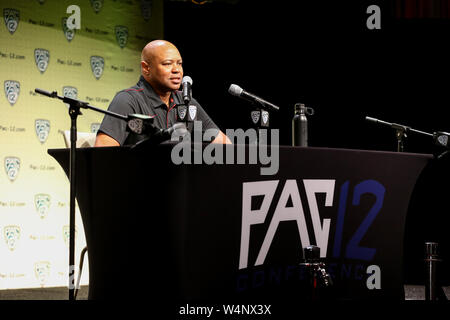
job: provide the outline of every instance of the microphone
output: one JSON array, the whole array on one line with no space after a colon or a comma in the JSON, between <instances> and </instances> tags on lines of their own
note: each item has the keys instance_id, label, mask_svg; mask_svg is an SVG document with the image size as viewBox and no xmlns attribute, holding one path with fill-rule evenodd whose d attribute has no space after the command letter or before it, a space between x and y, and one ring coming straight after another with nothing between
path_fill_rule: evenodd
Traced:
<instances>
[{"instance_id":1,"label":"microphone","mask_svg":"<svg viewBox=\"0 0 450 320\"><path fill-rule=\"evenodd\" d=\"M185 131L186 127L184 123L175 123L172 127L165 129L160 129L153 125L155 116L150 116L139 114L129 114L127 124L127 130L139 135L146 135L153 139L161 140L166 140L170 138L173 132L178 131L178 132Z\"/></svg>"},{"instance_id":2,"label":"microphone","mask_svg":"<svg viewBox=\"0 0 450 320\"><path fill-rule=\"evenodd\" d=\"M171 127L166 129L162 129L153 127L153 131L148 137L144 139L139 141L132 146L131 149L138 150L142 150L148 146L157 145L169 140L173 139L173 141L179 141L179 137L186 135L188 132L185 125L182 123L176 123Z\"/></svg>"},{"instance_id":3,"label":"microphone","mask_svg":"<svg viewBox=\"0 0 450 320\"><path fill-rule=\"evenodd\" d=\"M435 145L447 148L448 149L450 149L449 141L450 135L450 134L446 132L439 131L433 133L433 140L435 144Z\"/></svg>"},{"instance_id":4,"label":"microphone","mask_svg":"<svg viewBox=\"0 0 450 320\"><path fill-rule=\"evenodd\" d=\"M58 92L54 91L51 93L47 91L37 88L35 88L35 92L40 94L43 95L53 98L57 97L57 93Z\"/></svg>"},{"instance_id":5,"label":"microphone","mask_svg":"<svg viewBox=\"0 0 450 320\"><path fill-rule=\"evenodd\" d=\"M139 114L129 114L127 118L127 130L139 135L152 133L156 129L153 125L154 119L155 116L150 116Z\"/></svg>"},{"instance_id":6,"label":"microphone","mask_svg":"<svg viewBox=\"0 0 450 320\"><path fill-rule=\"evenodd\" d=\"M182 92L183 100L185 105L188 106L191 100L192 96L192 91L191 87L193 83L192 77L186 76L182 78L182 88L183 86Z\"/></svg>"},{"instance_id":7,"label":"microphone","mask_svg":"<svg viewBox=\"0 0 450 320\"><path fill-rule=\"evenodd\" d=\"M273 110L278 111L279 107L272 104L272 103L268 102L257 96L247 92L237 85L233 84L232 83L228 90L229 93L235 96L240 97L247 100L252 102L256 102L264 105L270 109Z\"/></svg>"},{"instance_id":8,"label":"microphone","mask_svg":"<svg viewBox=\"0 0 450 320\"><path fill-rule=\"evenodd\" d=\"M169 137L170 138L173 133L176 132L180 132L184 134L187 130L185 124L183 123L175 123L173 126L167 129L160 129L160 134L165 137Z\"/></svg>"}]
</instances>

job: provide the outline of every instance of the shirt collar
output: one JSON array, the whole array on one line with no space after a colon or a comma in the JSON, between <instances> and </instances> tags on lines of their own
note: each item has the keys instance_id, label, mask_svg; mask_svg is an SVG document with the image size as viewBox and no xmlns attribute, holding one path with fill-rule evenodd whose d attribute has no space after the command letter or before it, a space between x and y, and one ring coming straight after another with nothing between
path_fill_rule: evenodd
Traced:
<instances>
[{"instance_id":1,"label":"shirt collar","mask_svg":"<svg viewBox=\"0 0 450 320\"><path fill-rule=\"evenodd\" d=\"M154 90L151 85L147 82L143 76L141 74L138 84L138 86L146 88L144 89L145 93L150 100L153 106L153 107L158 108L164 107L165 108L167 107L164 102L163 103L161 99L159 96ZM169 100L170 107L176 104L176 99L174 99L175 94L171 93Z\"/></svg>"}]
</instances>

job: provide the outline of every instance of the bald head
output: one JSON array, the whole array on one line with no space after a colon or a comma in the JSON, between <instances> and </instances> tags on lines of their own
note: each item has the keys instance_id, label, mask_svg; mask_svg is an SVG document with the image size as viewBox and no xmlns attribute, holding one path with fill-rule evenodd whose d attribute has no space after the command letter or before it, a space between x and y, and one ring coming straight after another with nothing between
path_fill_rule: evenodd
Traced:
<instances>
[{"instance_id":1,"label":"bald head","mask_svg":"<svg viewBox=\"0 0 450 320\"><path fill-rule=\"evenodd\" d=\"M154 89L162 93L178 90L181 84L181 80L183 76L182 61L181 56L176 46L169 42L164 40L155 40L148 43L143 49L141 55L141 71L143 76L150 84Z\"/></svg>"},{"instance_id":2,"label":"bald head","mask_svg":"<svg viewBox=\"0 0 450 320\"><path fill-rule=\"evenodd\" d=\"M141 60L144 61L148 61L150 60L162 50L166 50L170 48L170 49L178 51L178 50L175 45L167 41L163 40L156 40L149 42L143 49L141 55Z\"/></svg>"}]
</instances>

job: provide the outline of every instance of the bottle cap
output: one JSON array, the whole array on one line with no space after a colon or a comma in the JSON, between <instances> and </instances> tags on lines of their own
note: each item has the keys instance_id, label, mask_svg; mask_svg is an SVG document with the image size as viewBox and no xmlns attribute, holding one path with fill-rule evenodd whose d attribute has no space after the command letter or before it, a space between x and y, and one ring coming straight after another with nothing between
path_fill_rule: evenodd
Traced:
<instances>
[{"instance_id":1,"label":"bottle cap","mask_svg":"<svg viewBox=\"0 0 450 320\"><path fill-rule=\"evenodd\" d=\"M295 112L302 111L306 110L305 109L305 105L302 103L296 103L295 106Z\"/></svg>"},{"instance_id":2,"label":"bottle cap","mask_svg":"<svg viewBox=\"0 0 450 320\"><path fill-rule=\"evenodd\" d=\"M312 245L305 247L303 251L304 255L303 254L305 261L311 262L315 262L319 260L320 258L320 248L316 246Z\"/></svg>"},{"instance_id":3,"label":"bottle cap","mask_svg":"<svg viewBox=\"0 0 450 320\"><path fill-rule=\"evenodd\" d=\"M426 242L425 245L425 251L427 256L429 256L436 257L438 254L438 243L434 242Z\"/></svg>"}]
</instances>

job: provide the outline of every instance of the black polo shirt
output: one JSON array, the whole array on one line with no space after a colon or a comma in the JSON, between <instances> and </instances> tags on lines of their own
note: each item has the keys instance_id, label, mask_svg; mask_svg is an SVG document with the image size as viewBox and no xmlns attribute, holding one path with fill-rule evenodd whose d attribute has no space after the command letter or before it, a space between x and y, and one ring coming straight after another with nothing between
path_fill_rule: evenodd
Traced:
<instances>
[{"instance_id":1,"label":"black polo shirt","mask_svg":"<svg viewBox=\"0 0 450 320\"><path fill-rule=\"evenodd\" d=\"M162 130L171 127L177 122L176 105L183 104L182 93L178 91L171 93L169 107L165 104L155 92L149 83L141 76L137 84L130 88L118 92L110 104L108 110L122 115L135 114L140 114L154 116L154 125ZM102 132L113 138L122 145L130 144L129 133L126 129L127 125L126 121L105 115L98 132ZM190 104L197 106L197 120L202 122L202 130L213 129L219 129L196 100L192 99ZM187 129L192 133L193 124L190 124Z\"/></svg>"}]
</instances>

